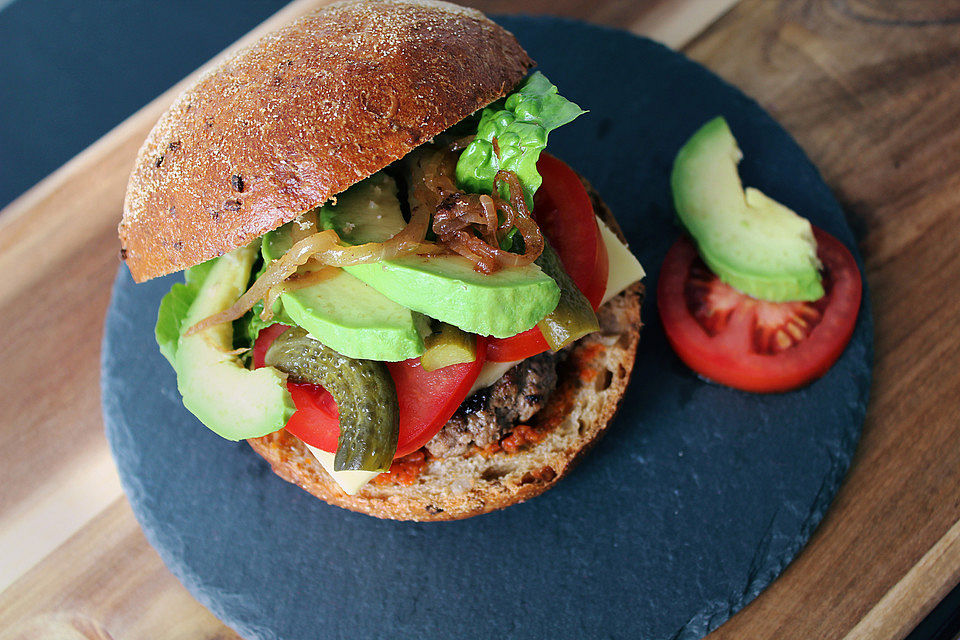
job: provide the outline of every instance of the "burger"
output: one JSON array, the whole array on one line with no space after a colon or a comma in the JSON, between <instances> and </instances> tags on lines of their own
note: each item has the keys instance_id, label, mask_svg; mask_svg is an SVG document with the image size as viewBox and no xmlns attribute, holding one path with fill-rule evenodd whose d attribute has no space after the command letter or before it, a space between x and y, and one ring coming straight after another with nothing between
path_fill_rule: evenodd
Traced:
<instances>
[{"instance_id":1,"label":"burger","mask_svg":"<svg viewBox=\"0 0 960 640\"><path fill-rule=\"evenodd\" d=\"M478 12L439 1L339 2L311 13L223 60L178 97L142 145L128 184L119 232L122 258L137 282L185 270L160 304L156 329L158 347L173 367L184 405L205 426L228 440L245 440L283 478L332 504L385 519L434 520L465 518L523 501L553 486L609 425L628 383L639 338L643 272L600 196L565 163L546 152L548 133L585 113L542 74L511 34Z\"/></svg>"}]
</instances>

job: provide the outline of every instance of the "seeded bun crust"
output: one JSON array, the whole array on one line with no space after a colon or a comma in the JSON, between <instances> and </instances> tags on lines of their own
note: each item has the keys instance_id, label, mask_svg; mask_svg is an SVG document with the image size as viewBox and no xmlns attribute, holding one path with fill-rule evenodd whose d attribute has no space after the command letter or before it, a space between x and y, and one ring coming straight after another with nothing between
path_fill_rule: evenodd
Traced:
<instances>
[{"instance_id":1,"label":"seeded bun crust","mask_svg":"<svg viewBox=\"0 0 960 640\"><path fill-rule=\"evenodd\" d=\"M313 12L230 57L187 89L160 119L141 148L129 181L120 225L121 255L137 282L175 272L236 249L330 199L516 87L533 63L512 35L475 10L428 0L386 0L378 2L341 2Z\"/></svg>"},{"instance_id":2,"label":"seeded bun crust","mask_svg":"<svg viewBox=\"0 0 960 640\"><path fill-rule=\"evenodd\" d=\"M279 476L331 504L377 517L402 520L431 521L461 519L485 513L527 500L549 489L571 470L579 457L596 442L609 425L625 392L633 366L640 334L640 307L643 295L643 284L636 283L600 308L601 331L578 341L559 371L558 386L547 406L528 423L534 426L546 427L546 438L511 454L502 450L489 456L481 453L456 457L431 459L412 486L367 484L354 496L347 495L320 465L301 441L284 430L248 441L254 450L267 460ZM614 218L595 192L588 186L595 210L621 240L625 240Z\"/></svg>"}]
</instances>

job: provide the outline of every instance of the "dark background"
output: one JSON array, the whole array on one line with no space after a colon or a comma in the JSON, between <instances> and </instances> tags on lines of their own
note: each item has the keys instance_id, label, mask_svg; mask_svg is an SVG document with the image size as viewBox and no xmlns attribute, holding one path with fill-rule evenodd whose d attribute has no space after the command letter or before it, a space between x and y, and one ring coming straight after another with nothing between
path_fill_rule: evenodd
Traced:
<instances>
[{"instance_id":1,"label":"dark background","mask_svg":"<svg viewBox=\"0 0 960 640\"><path fill-rule=\"evenodd\" d=\"M74 3L63 0L16 0L8 4L0 1L0 209L126 118L286 4L285 0L220 0L151 2L147 0L110 0ZM960 591L956 590L911 634L909 640L956 637Z\"/></svg>"},{"instance_id":2,"label":"dark background","mask_svg":"<svg viewBox=\"0 0 960 640\"><path fill-rule=\"evenodd\" d=\"M165 2L142 0L110 0L91 2L69 2L65 0L16 0L0 10L0 209L115 126L282 7L286 0L208 0Z\"/></svg>"},{"instance_id":3,"label":"dark background","mask_svg":"<svg viewBox=\"0 0 960 640\"><path fill-rule=\"evenodd\" d=\"M116 125L284 6L288 0L66 0L0 0L0 209L63 164ZM589 0L555 0L552 12L621 28L635 22L661 0L632 0L597 12ZM524 12L523 3L512 0L458 0L490 14Z\"/></svg>"}]
</instances>

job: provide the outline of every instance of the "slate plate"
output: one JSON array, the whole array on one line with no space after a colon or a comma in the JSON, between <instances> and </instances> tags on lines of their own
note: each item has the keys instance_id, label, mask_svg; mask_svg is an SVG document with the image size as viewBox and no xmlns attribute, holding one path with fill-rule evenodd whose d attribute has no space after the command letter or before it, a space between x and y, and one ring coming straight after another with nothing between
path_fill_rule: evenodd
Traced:
<instances>
[{"instance_id":1,"label":"slate plate","mask_svg":"<svg viewBox=\"0 0 960 640\"><path fill-rule=\"evenodd\" d=\"M644 332L631 386L609 434L571 475L546 495L497 513L454 523L416 524L381 521L329 506L277 478L246 444L219 440L181 407L172 372L154 345L152 330L159 300L175 279L170 277L135 286L124 268L116 280L103 346L103 407L107 433L128 498L146 534L167 565L199 601L246 638L521 637L699 639L749 602L782 571L812 534L841 483L855 448L866 409L872 354L872 325L866 296L852 343L828 375L802 391L773 396L750 395L702 382L678 361L665 342L652 295L643 305ZM627 34L562 20L518 17L503 20L564 94L592 112L552 135L550 149L588 177L608 202L649 274L646 283L653 292L661 259L676 235L667 181L671 159L684 140L712 115L725 114L744 151L743 178L811 219L857 252L845 216L814 168L790 137L751 100L694 63L654 43Z\"/></svg>"}]
</instances>

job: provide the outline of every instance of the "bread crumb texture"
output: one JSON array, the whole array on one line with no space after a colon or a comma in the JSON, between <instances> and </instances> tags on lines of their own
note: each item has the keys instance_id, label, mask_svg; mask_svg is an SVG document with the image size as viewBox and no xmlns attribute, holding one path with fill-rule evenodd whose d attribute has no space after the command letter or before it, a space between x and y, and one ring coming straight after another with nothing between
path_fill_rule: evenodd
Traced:
<instances>
[{"instance_id":1,"label":"bread crumb texture","mask_svg":"<svg viewBox=\"0 0 960 640\"><path fill-rule=\"evenodd\" d=\"M442 2L387 0L376 2L342 2L322 8L228 57L182 93L157 123L140 150L128 184L120 226L121 254L137 282L184 269L235 249L311 209L386 166L480 108L510 92L533 64L513 36L477 11Z\"/></svg>"}]
</instances>

